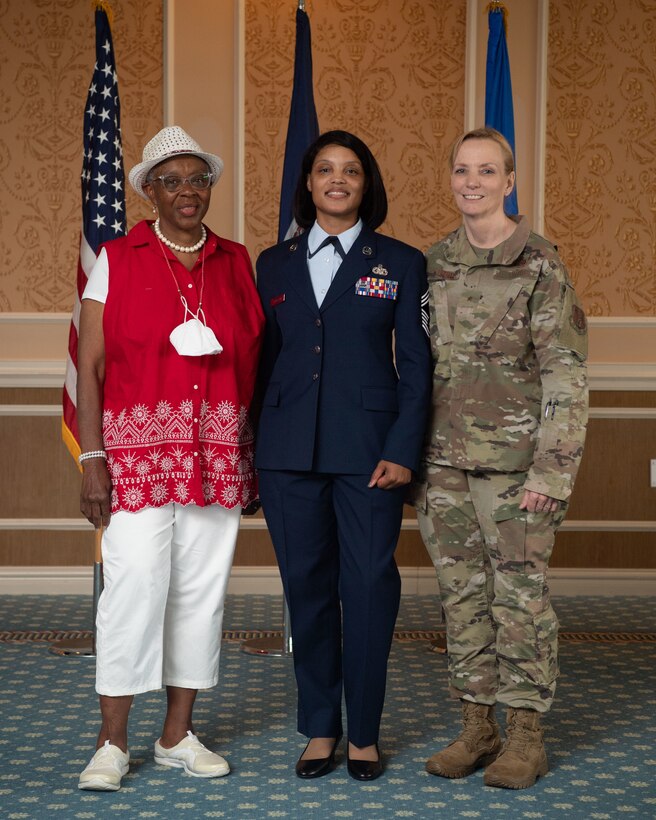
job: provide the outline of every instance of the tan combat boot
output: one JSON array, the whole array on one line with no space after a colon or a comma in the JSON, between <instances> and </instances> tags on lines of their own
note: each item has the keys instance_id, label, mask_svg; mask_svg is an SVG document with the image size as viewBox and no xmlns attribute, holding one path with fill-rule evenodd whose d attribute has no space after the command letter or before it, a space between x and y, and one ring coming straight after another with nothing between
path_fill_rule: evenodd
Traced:
<instances>
[{"instance_id":1,"label":"tan combat boot","mask_svg":"<svg viewBox=\"0 0 656 820\"><path fill-rule=\"evenodd\" d=\"M543 739L543 731L540 725L540 714L532 710L508 708L507 716L506 739L501 752L495 762L486 768L484 775L484 785L513 789L523 789L534 785L537 777L545 775L548 771L548 764Z\"/></svg>"},{"instance_id":2,"label":"tan combat boot","mask_svg":"<svg viewBox=\"0 0 656 820\"><path fill-rule=\"evenodd\" d=\"M501 748L499 728L494 715L494 707L462 700L463 722L463 731L449 746L431 757L426 764L426 770L432 774L448 778L461 778L494 761Z\"/></svg>"}]
</instances>

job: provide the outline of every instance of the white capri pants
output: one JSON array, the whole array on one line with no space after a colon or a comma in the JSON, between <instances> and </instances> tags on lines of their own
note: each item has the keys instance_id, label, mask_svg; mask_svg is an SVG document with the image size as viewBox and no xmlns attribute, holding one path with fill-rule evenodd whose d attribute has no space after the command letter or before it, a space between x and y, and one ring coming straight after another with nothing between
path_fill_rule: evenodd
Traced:
<instances>
[{"instance_id":1,"label":"white capri pants","mask_svg":"<svg viewBox=\"0 0 656 820\"><path fill-rule=\"evenodd\" d=\"M156 508L147 508L133 513L122 511L113 514L102 540L104 588L99 600L96 622L96 690L100 695L117 696L132 695L169 686L197 689L209 688L217 684L224 603L240 521L241 506L229 510L219 505L204 506L171 504Z\"/></svg>"}]
</instances>

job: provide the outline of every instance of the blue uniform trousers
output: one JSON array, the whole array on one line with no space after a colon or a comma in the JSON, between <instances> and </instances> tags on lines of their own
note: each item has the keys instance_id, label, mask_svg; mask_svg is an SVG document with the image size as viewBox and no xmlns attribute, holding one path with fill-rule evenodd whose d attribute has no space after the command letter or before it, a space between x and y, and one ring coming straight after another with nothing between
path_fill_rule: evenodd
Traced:
<instances>
[{"instance_id":1,"label":"blue uniform trousers","mask_svg":"<svg viewBox=\"0 0 656 820\"><path fill-rule=\"evenodd\" d=\"M285 471L260 470L259 476L262 505L277 556L291 620L294 662L298 689L298 730L309 737L330 737L342 734L341 700L344 690L349 740L359 747L377 743L385 692L387 664L400 598L400 579L394 556L402 520L405 487L389 490L367 487L370 475L346 475Z\"/></svg>"}]
</instances>

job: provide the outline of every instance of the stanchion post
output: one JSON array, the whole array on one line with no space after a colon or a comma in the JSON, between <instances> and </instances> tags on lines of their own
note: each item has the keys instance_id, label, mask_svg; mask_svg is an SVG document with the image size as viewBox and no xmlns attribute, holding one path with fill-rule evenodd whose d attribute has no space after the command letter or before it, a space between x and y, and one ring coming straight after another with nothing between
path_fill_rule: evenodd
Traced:
<instances>
[{"instance_id":1,"label":"stanchion post","mask_svg":"<svg viewBox=\"0 0 656 820\"><path fill-rule=\"evenodd\" d=\"M96 616L99 598L103 588L102 543L103 526L95 530L93 585L92 624L92 635L91 639L84 638L63 640L52 643L49 647L49 652L56 655L70 657L95 657L96 649Z\"/></svg>"},{"instance_id":2,"label":"stanchion post","mask_svg":"<svg viewBox=\"0 0 656 820\"><path fill-rule=\"evenodd\" d=\"M281 636L250 639L242 642L241 647L241 651L247 654L256 655L261 655L275 657L293 657L291 629L289 612L286 600L283 596L283 628Z\"/></svg>"}]
</instances>

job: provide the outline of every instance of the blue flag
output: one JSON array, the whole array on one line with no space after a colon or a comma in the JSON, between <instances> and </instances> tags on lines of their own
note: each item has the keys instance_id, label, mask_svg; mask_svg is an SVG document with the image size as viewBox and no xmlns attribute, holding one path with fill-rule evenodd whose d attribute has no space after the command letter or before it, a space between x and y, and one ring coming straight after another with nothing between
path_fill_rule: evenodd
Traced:
<instances>
[{"instance_id":1,"label":"blue flag","mask_svg":"<svg viewBox=\"0 0 656 820\"><path fill-rule=\"evenodd\" d=\"M512 90L509 59L506 40L505 21L506 11L501 3L495 2L488 5L488 17L489 29L486 68L485 120L485 125L494 128L504 135L511 147L514 156L515 154L515 140ZM516 186L505 201L505 211L509 214L518 214Z\"/></svg>"},{"instance_id":2,"label":"blue flag","mask_svg":"<svg viewBox=\"0 0 656 820\"><path fill-rule=\"evenodd\" d=\"M294 79L285 151L281 192L278 241L282 241L295 233L297 228L293 215L293 199L301 167L302 158L306 150L319 134L319 129L313 94L311 36L309 19L305 11L298 7L296 14L296 35Z\"/></svg>"}]
</instances>

